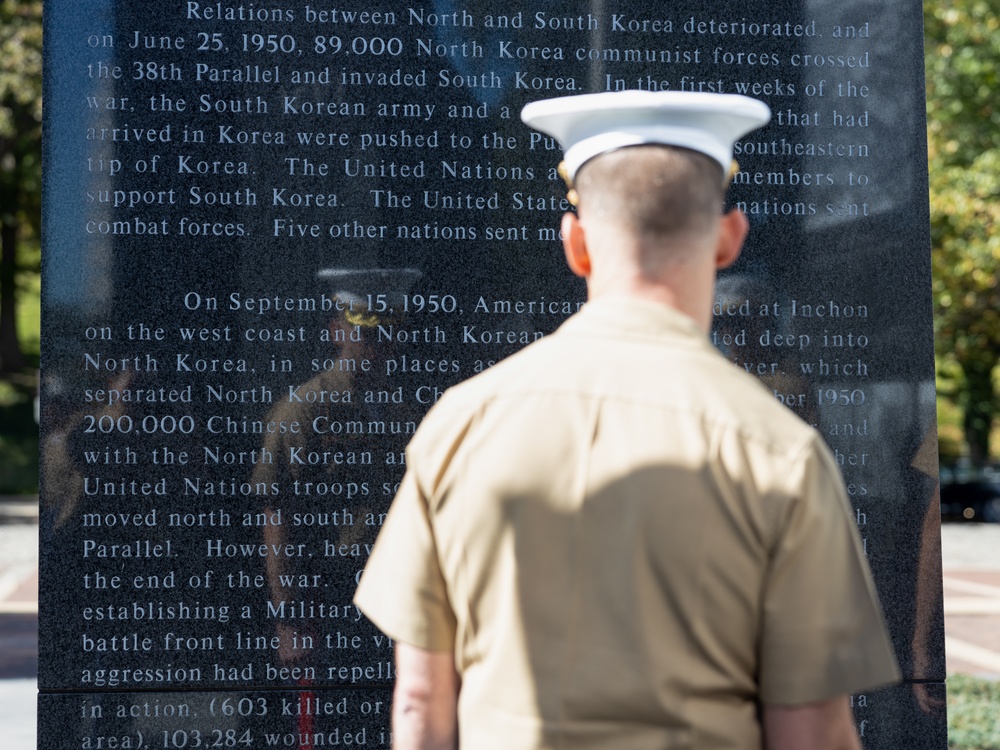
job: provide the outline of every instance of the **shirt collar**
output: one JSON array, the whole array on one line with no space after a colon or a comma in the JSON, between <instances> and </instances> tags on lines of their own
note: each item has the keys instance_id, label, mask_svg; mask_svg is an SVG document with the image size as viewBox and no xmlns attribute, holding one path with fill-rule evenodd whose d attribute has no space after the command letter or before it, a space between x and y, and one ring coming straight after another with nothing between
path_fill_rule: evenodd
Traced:
<instances>
[{"instance_id":1,"label":"shirt collar","mask_svg":"<svg viewBox=\"0 0 1000 750\"><path fill-rule=\"evenodd\" d=\"M587 303L581 312L567 320L559 329L568 333L606 333L618 336L632 335L658 337L666 336L688 338L708 343L707 337L691 318L673 308L663 304L645 300L620 297L610 297Z\"/></svg>"}]
</instances>

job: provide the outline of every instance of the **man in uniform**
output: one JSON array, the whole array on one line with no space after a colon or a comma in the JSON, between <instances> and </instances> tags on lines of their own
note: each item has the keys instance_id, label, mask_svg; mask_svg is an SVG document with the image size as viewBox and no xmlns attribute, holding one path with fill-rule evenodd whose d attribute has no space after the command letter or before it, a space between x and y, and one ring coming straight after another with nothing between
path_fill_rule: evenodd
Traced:
<instances>
[{"instance_id":1,"label":"man in uniform","mask_svg":"<svg viewBox=\"0 0 1000 750\"><path fill-rule=\"evenodd\" d=\"M528 124L560 139L579 212L563 217L563 243L569 267L587 281L589 303L556 332L447 393L431 411L408 447L407 470L354 599L375 624L396 640L397 680L393 711L395 748L516 749L524 748L694 748L858 748L848 695L897 680L898 672L838 470L820 436L781 405L759 383L724 360L708 342L716 271L735 262L749 226L743 213L721 212L734 141L769 119L767 106L745 97L623 91L531 103L521 115Z\"/></svg>"},{"instance_id":2,"label":"man in uniform","mask_svg":"<svg viewBox=\"0 0 1000 750\"><path fill-rule=\"evenodd\" d=\"M393 354L393 343L381 341L377 328L401 323L402 313L390 315L387 308L403 311L403 298L422 275L417 270L404 268L329 268L319 271L316 278L334 289L324 338L328 346L310 365L318 373L280 397L264 421L277 425L299 426L265 433L260 450L266 459L255 464L250 481L277 486L285 499L285 523L281 522L281 509L266 505L263 510L268 523L262 527L264 544L279 547L321 532L329 548L347 550L348 554L326 556L324 578L332 588L343 585L346 591L336 591L337 603L349 601L354 576L360 564L354 552L373 542L372 526L364 523L366 512L372 512L371 493L385 481L399 481L391 466L380 472L369 462L376 449L402 451L408 426L415 425L421 415L418 404L402 395L405 377L388 377L386 360ZM315 580L316 563L312 557L267 556L264 565L272 608L290 605L302 597L301 580ZM296 648L296 643L321 642L308 620L278 619L274 621L280 645L276 656L288 665L309 657L310 649ZM378 299L387 310L380 314L370 309L369 300ZM310 521L301 527L288 516L293 510Z\"/></svg>"}]
</instances>

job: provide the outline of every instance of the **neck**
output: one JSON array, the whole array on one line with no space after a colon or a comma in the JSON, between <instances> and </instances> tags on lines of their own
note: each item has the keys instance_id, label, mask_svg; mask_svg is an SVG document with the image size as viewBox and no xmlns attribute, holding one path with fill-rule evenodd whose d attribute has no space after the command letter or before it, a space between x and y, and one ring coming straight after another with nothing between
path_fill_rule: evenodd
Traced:
<instances>
[{"instance_id":1,"label":"neck","mask_svg":"<svg viewBox=\"0 0 1000 750\"><path fill-rule=\"evenodd\" d=\"M644 266L638 259L649 256L619 237L619 243L607 252L592 253L593 269L587 280L589 300L618 298L639 299L669 307L689 317L707 336L711 328L714 293L715 268L710 255L702 252L683 253L680 259L660 264L655 270Z\"/></svg>"}]
</instances>

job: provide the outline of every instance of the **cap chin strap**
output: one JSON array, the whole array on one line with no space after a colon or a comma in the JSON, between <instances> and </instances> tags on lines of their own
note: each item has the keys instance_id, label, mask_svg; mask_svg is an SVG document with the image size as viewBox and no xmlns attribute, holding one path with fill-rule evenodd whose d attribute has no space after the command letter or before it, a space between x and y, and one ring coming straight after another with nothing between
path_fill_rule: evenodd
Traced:
<instances>
[{"instance_id":1,"label":"cap chin strap","mask_svg":"<svg viewBox=\"0 0 1000 750\"><path fill-rule=\"evenodd\" d=\"M557 167L557 172L567 186L567 201L574 207L578 206L579 200L578 194L574 187L572 178L570 176L566 162L562 160Z\"/></svg>"},{"instance_id":2,"label":"cap chin strap","mask_svg":"<svg viewBox=\"0 0 1000 750\"><path fill-rule=\"evenodd\" d=\"M723 186L724 191L728 189L733 180L740 170L740 167L737 161L733 158L728 174L724 177Z\"/></svg>"},{"instance_id":3,"label":"cap chin strap","mask_svg":"<svg viewBox=\"0 0 1000 750\"><path fill-rule=\"evenodd\" d=\"M367 328L371 328L377 326L382 320L375 314L352 309L344 312L344 317L347 322L352 325Z\"/></svg>"},{"instance_id":4,"label":"cap chin strap","mask_svg":"<svg viewBox=\"0 0 1000 750\"><path fill-rule=\"evenodd\" d=\"M577 207L579 203L579 197L569 173L567 165L565 161L561 161L557 168L557 173L563 180L567 188L567 200L572 206ZM726 191L740 170L738 162L734 159L731 163L728 173L724 176L723 183L723 190Z\"/></svg>"}]
</instances>

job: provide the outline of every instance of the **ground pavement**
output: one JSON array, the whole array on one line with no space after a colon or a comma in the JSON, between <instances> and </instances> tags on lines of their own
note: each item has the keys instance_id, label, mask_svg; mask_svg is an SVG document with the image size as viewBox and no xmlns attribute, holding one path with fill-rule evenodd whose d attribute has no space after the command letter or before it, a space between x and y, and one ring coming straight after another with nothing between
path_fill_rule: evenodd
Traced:
<instances>
[{"instance_id":1,"label":"ground pavement","mask_svg":"<svg viewBox=\"0 0 1000 750\"><path fill-rule=\"evenodd\" d=\"M37 503L0 498L0 746L6 750L35 750L35 675L37 664ZM947 662L948 673L960 672L1000 680L1000 524L944 524L942 532Z\"/></svg>"},{"instance_id":2,"label":"ground pavement","mask_svg":"<svg viewBox=\"0 0 1000 750\"><path fill-rule=\"evenodd\" d=\"M964 524L945 524L942 530L942 549L947 668L949 673L960 672L993 679L1000 679L1000 524Z\"/></svg>"},{"instance_id":3,"label":"ground pavement","mask_svg":"<svg viewBox=\"0 0 1000 750\"><path fill-rule=\"evenodd\" d=\"M38 527L37 502L14 501L0 498L0 746L7 750L33 750L35 746L35 675L37 668L37 587L38 583L37 554Z\"/></svg>"}]
</instances>

